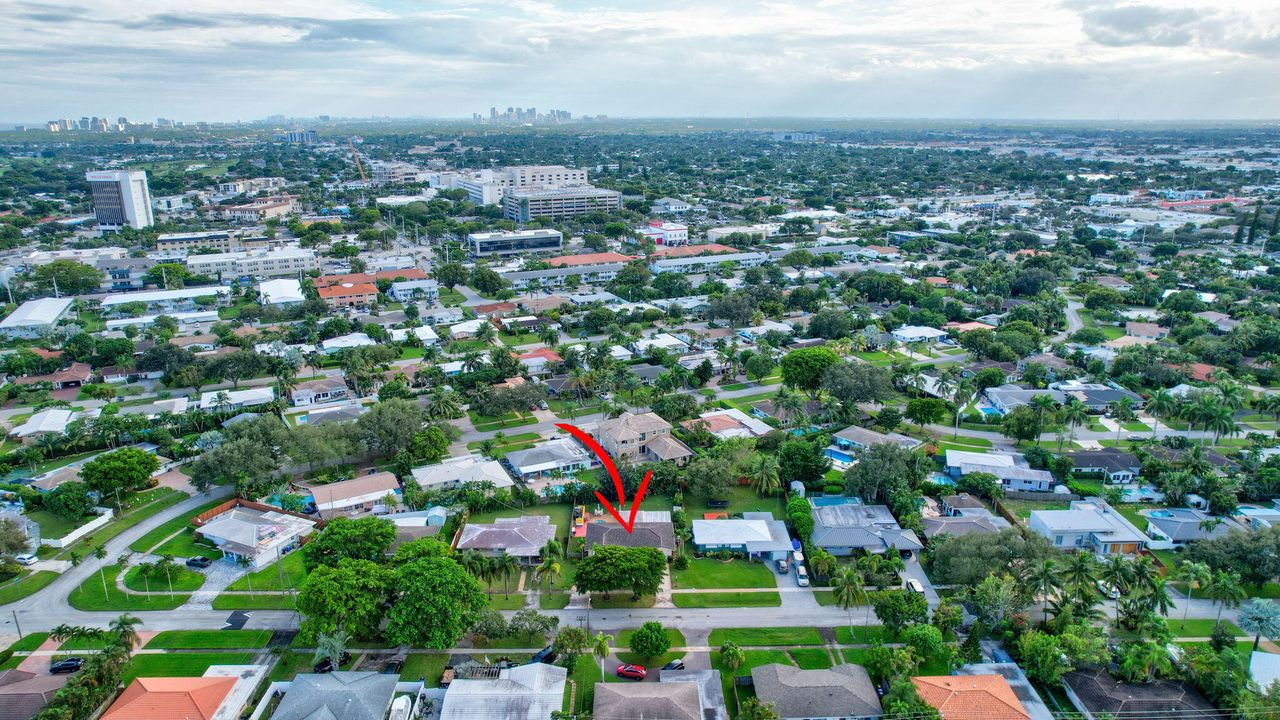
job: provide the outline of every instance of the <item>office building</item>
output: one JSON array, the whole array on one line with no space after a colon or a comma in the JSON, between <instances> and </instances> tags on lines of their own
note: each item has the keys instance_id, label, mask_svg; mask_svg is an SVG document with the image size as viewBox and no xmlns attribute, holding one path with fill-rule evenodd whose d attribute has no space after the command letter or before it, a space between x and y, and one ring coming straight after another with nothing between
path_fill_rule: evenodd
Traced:
<instances>
[{"instance_id":1,"label":"office building","mask_svg":"<svg viewBox=\"0 0 1280 720\"><path fill-rule=\"evenodd\" d=\"M273 248L203 255L190 255L185 262L192 273L209 276L235 277L248 276L295 276L299 273L319 268L314 251L295 247Z\"/></svg>"},{"instance_id":2,"label":"office building","mask_svg":"<svg viewBox=\"0 0 1280 720\"><path fill-rule=\"evenodd\" d=\"M456 179L456 187L464 189L469 193L471 201L480 204L499 204L510 191L586 186L588 182L587 171L583 169L571 168L559 165L540 165L536 166L510 166L499 169L484 169Z\"/></svg>"},{"instance_id":3,"label":"office building","mask_svg":"<svg viewBox=\"0 0 1280 720\"><path fill-rule=\"evenodd\" d=\"M262 178L247 178L228 181L217 184L216 190L219 195L232 196L244 194L251 195L265 191L282 189L286 183L284 177L264 177Z\"/></svg>"},{"instance_id":4,"label":"office building","mask_svg":"<svg viewBox=\"0 0 1280 720\"><path fill-rule=\"evenodd\" d=\"M259 223L272 218L278 218L301 211L297 195L263 196L247 204L228 206L218 206L211 209L211 214L233 221Z\"/></svg>"},{"instance_id":5,"label":"office building","mask_svg":"<svg viewBox=\"0 0 1280 720\"><path fill-rule=\"evenodd\" d=\"M616 213L621 209L622 194L617 191L587 186L529 190L516 190L506 193L503 203L505 217L516 222L527 222L535 218L559 219L597 212Z\"/></svg>"},{"instance_id":6,"label":"office building","mask_svg":"<svg viewBox=\"0 0 1280 720\"><path fill-rule=\"evenodd\" d=\"M120 231L124 226L138 229L152 226L154 222L152 203L145 171L133 170L129 171L89 171L85 176L91 190L95 215L99 228L103 231Z\"/></svg>"},{"instance_id":7,"label":"office building","mask_svg":"<svg viewBox=\"0 0 1280 720\"><path fill-rule=\"evenodd\" d=\"M165 254L184 253L199 249L205 249L229 252L256 247L265 247L282 242L280 241L273 242L265 236L256 234L252 229L243 231L233 230L218 230L165 234L157 236L156 246L157 252Z\"/></svg>"},{"instance_id":8,"label":"office building","mask_svg":"<svg viewBox=\"0 0 1280 720\"><path fill-rule=\"evenodd\" d=\"M500 231L468 234L467 242L472 256L478 258L496 255L521 255L531 253L559 253L563 245L563 236L560 231L549 229L537 229L512 232Z\"/></svg>"},{"instance_id":9,"label":"office building","mask_svg":"<svg viewBox=\"0 0 1280 720\"><path fill-rule=\"evenodd\" d=\"M646 227L640 228L639 232L646 238L650 239L658 246L681 246L688 245L688 226L680 223L654 221L649 223Z\"/></svg>"}]
</instances>

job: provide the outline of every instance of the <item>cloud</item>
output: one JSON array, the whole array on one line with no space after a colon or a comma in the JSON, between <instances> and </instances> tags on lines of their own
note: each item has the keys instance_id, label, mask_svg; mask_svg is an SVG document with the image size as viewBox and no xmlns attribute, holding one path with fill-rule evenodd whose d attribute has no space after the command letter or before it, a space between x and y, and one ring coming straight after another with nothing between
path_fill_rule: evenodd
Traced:
<instances>
[{"instance_id":1,"label":"cloud","mask_svg":"<svg viewBox=\"0 0 1280 720\"><path fill-rule=\"evenodd\" d=\"M967 0L715 0L433 0L430 4L400 0L276 0L269 4L206 0L177 14L168 0L102 0L89 7L72 8L41 0L0 4L0 97L23 99L6 114L16 121L89 114L229 119L291 114L464 116L494 104L568 108L576 112L633 115L757 114L1030 117L1107 117L1129 113L1177 117L1209 112L1272 116L1280 112L1276 91L1259 87L1257 78L1274 76L1280 56L1280 0L1245 0L1229 8L1206 7L1183 0L1140 2L1005 0L997 4Z\"/></svg>"}]
</instances>

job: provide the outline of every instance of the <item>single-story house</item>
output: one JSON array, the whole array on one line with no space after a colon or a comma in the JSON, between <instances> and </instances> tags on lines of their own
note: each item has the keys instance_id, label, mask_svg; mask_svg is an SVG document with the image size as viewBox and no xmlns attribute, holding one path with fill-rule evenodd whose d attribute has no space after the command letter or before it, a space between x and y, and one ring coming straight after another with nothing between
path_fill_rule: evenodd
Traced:
<instances>
[{"instance_id":1,"label":"single-story house","mask_svg":"<svg viewBox=\"0 0 1280 720\"><path fill-rule=\"evenodd\" d=\"M274 401L276 397L274 387L262 387L248 388L240 390L225 390L209 391L202 393L199 405L200 409L222 411L253 407L268 404Z\"/></svg>"},{"instance_id":2,"label":"single-story house","mask_svg":"<svg viewBox=\"0 0 1280 720\"><path fill-rule=\"evenodd\" d=\"M31 385L44 382L49 383L54 391L58 390L77 387L89 382L92 375L91 366L87 363L76 362L68 367L49 374L28 376L13 378L13 382L18 385Z\"/></svg>"},{"instance_id":3,"label":"single-story house","mask_svg":"<svg viewBox=\"0 0 1280 720\"><path fill-rule=\"evenodd\" d=\"M320 343L320 348L323 353L330 354L353 348L377 345L378 343L365 333L361 332L355 332L325 340Z\"/></svg>"},{"instance_id":4,"label":"single-story house","mask_svg":"<svg viewBox=\"0 0 1280 720\"><path fill-rule=\"evenodd\" d=\"M628 531L610 518L606 518L588 522L585 529L585 549L589 554L594 545L609 545L631 547L652 547L660 549L666 557L671 557L676 547L674 528L669 511L642 511L637 512L633 529Z\"/></svg>"},{"instance_id":5,"label":"single-story house","mask_svg":"<svg viewBox=\"0 0 1280 720\"><path fill-rule=\"evenodd\" d=\"M1063 393L1065 403L1072 397L1080 400L1090 411L1100 413L1110 411L1113 406L1124 398L1129 400L1131 409L1138 410L1144 406L1145 401L1141 396L1114 383L1086 383L1074 380L1053 383L1050 387Z\"/></svg>"},{"instance_id":6,"label":"single-story house","mask_svg":"<svg viewBox=\"0 0 1280 720\"><path fill-rule=\"evenodd\" d=\"M1234 530L1245 530L1244 526L1232 518L1212 516L1201 510L1193 508L1166 508L1168 509L1145 510L1139 512L1147 520L1146 533L1150 538L1149 549L1170 549L1182 546L1191 541L1223 538Z\"/></svg>"},{"instance_id":7,"label":"single-story house","mask_svg":"<svg viewBox=\"0 0 1280 720\"><path fill-rule=\"evenodd\" d=\"M1158 341L1168 337L1169 329L1154 323L1142 322L1128 322L1125 329L1127 335L1143 339Z\"/></svg>"},{"instance_id":8,"label":"single-story house","mask_svg":"<svg viewBox=\"0 0 1280 720\"><path fill-rule=\"evenodd\" d=\"M456 679L447 688L438 720L545 720L562 709L567 673L565 668L543 663L530 663L500 670L496 677ZM348 720L340 715L335 717Z\"/></svg>"},{"instance_id":9,"label":"single-story house","mask_svg":"<svg viewBox=\"0 0 1280 720\"><path fill-rule=\"evenodd\" d=\"M372 473L349 480L307 487L321 516L327 518L342 515L351 515L374 511L376 506L381 506L388 495L393 495L400 490L400 485L395 475L389 472Z\"/></svg>"},{"instance_id":10,"label":"single-story house","mask_svg":"<svg viewBox=\"0 0 1280 720\"><path fill-rule=\"evenodd\" d=\"M668 333L658 333L649 337L638 339L631 343L630 348L636 355L644 355L651 349L660 349L672 354L679 356L689 352L689 346L673 335Z\"/></svg>"},{"instance_id":11,"label":"single-story house","mask_svg":"<svg viewBox=\"0 0 1280 720\"><path fill-rule=\"evenodd\" d=\"M884 434L869 429L854 425L846 428L834 434L832 438L832 444L841 450L862 450L876 444L892 444L904 449L913 449L921 444L921 440L895 433Z\"/></svg>"},{"instance_id":12,"label":"single-story house","mask_svg":"<svg viewBox=\"0 0 1280 720\"><path fill-rule=\"evenodd\" d=\"M589 469L596 461L594 456L575 441L567 438L558 438L537 444L531 448L508 453L503 461L516 478L526 481L536 480L548 477L557 472L564 475L571 475L579 471Z\"/></svg>"},{"instance_id":13,"label":"single-story house","mask_svg":"<svg viewBox=\"0 0 1280 720\"><path fill-rule=\"evenodd\" d=\"M775 419L782 423L786 423L792 420L788 411L778 407L771 399L751 403L751 414L762 419ZM822 404L817 401L811 401L806 404L805 411L810 417L818 415L822 409Z\"/></svg>"},{"instance_id":14,"label":"single-story house","mask_svg":"<svg viewBox=\"0 0 1280 720\"><path fill-rule=\"evenodd\" d=\"M563 358L554 350L547 348L541 348L520 354L516 357L521 365L528 373L534 375L546 372L549 365L563 362Z\"/></svg>"},{"instance_id":15,"label":"single-story house","mask_svg":"<svg viewBox=\"0 0 1280 720\"><path fill-rule=\"evenodd\" d=\"M1007 414L1017 407L1030 404L1033 398L1039 395L1047 395L1052 398L1055 403L1060 404L1066 401L1065 395L1057 390L1045 389L1031 389L1011 384L1007 384L1000 386L988 388L984 393L989 403L1002 414Z\"/></svg>"},{"instance_id":16,"label":"single-story house","mask_svg":"<svg viewBox=\"0 0 1280 720\"><path fill-rule=\"evenodd\" d=\"M776 662L752 668L751 676L756 696L764 703L772 705L781 720L843 720L849 718L877 718L884 713L876 690L865 668L855 664L840 664L828 669L808 670Z\"/></svg>"},{"instance_id":17,"label":"single-story house","mask_svg":"<svg viewBox=\"0 0 1280 720\"><path fill-rule=\"evenodd\" d=\"M76 411L54 407L35 413L25 422L16 426L8 434L19 439L26 443L34 443L41 435L64 435L67 427L77 415Z\"/></svg>"},{"instance_id":18,"label":"single-story house","mask_svg":"<svg viewBox=\"0 0 1280 720\"><path fill-rule=\"evenodd\" d=\"M646 386L652 385L658 377L668 371L665 367L646 363L639 363L628 367L627 370L638 378Z\"/></svg>"},{"instance_id":19,"label":"single-story house","mask_svg":"<svg viewBox=\"0 0 1280 720\"><path fill-rule=\"evenodd\" d=\"M133 680L101 716L101 720L231 720L239 717L257 689L266 678L268 667L264 665L212 665L207 668L202 677L140 677Z\"/></svg>"},{"instance_id":20,"label":"single-story house","mask_svg":"<svg viewBox=\"0 0 1280 720\"><path fill-rule=\"evenodd\" d=\"M1115 678L1105 665L1064 673L1063 682L1081 704L1083 710L1093 717L1140 718L1208 718L1217 717L1222 713L1190 684L1183 681L1164 679L1148 683L1127 683Z\"/></svg>"},{"instance_id":21,"label":"single-story house","mask_svg":"<svg viewBox=\"0 0 1280 720\"><path fill-rule=\"evenodd\" d=\"M0 322L0 334L11 339L19 338L34 339L50 332L61 319L68 315L74 302L74 298L41 298L24 302Z\"/></svg>"},{"instance_id":22,"label":"single-story house","mask_svg":"<svg viewBox=\"0 0 1280 720\"><path fill-rule=\"evenodd\" d=\"M657 683L596 683L592 717L609 720L728 720L728 715L718 670L662 670Z\"/></svg>"},{"instance_id":23,"label":"single-story house","mask_svg":"<svg viewBox=\"0 0 1280 720\"><path fill-rule=\"evenodd\" d=\"M946 331L931 327L904 325L894 330L890 333L897 342L905 344L920 342L934 342L946 338L948 334Z\"/></svg>"},{"instance_id":24,"label":"single-story house","mask_svg":"<svg viewBox=\"0 0 1280 720\"><path fill-rule=\"evenodd\" d=\"M1097 475L1102 477L1105 483L1110 484L1130 483L1138 479L1141 472L1141 464L1136 456L1130 453L1112 448L1107 448L1102 450L1067 453L1067 457L1072 461L1073 467L1071 471L1073 475Z\"/></svg>"},{"instance_id":25,"label":"single-story house","mask_svg":"<svg viewBox=\"0 0 1280 720\"><path fill-rule=\"evenodd\" d=\"M937 710L943 720L968 720L975 717L984 720L1030 720L1030 716L1010 686L1000 674L979 675L917 676L910 679L923 701Z\"/></svg>"},{"instance_id":26,"label":"single-story house","mask_svg":"<svg viewBox=\"0 0 1280 720\"><path fill-rule=\"evenodd\" d=\"M912 529L902 529L886 505L843 504L839 505L819 505L810 500L814 528L811 535L811 544L837 556L850 556L855 549L878 555L891 550L916 552L924 547Z\"/></svg>"},{"instance_id":27,"label":"single-story house","mask_svg":"<svg viewBox=\"0 0 1280 720\"><path fill-rule=\"evenodd\" d=\"M292 406L307 406L347 399L349 395L348 388L344 379L340 377L327 377L300 383L289 393Z\"/></svg>"},{"instance_id":28,"label":"single-story house","mask_svg":"<svg viewBox=\"0 0 1280 720\"><path fill-rule=\"evenodd\" d=\"M206 521L197 528L196 535L214 544L222 552L224 557L237 562L244 561L258 569L276 560L299 546L302 539L313 532L317 522L288 513L236 506Z\"/></svg>"},{"instance_id":29,"label":"single-story house","mask_svg":"<svg viewBox=\"0 0 1280 720\"><path fill-rule=\"evenodd\" d=\"M1280 655L1268 652L1252 651L1249 668L1251 678L1258 687L1264 691L1280 679Z\"/></svg>"},{"instance_id":30,"label":"single-story house","mask_svg":"<svg viewBox=\"0 0 1280 720\"><path fill-rule=\"evenodd\" d=\"M784 522L777 520L768 512L746 512L741 519L696 519L692 521L692 540L698 552L711 552L722 550L744 553L751 557L768 560L785 559L792 548L792 542Z\"/></svg>"},{"instance_id":31,"label":"single-story house","mask_svg":"<svg viewBox=\"0 0 1280 720\"><path fill-rule=\"evenodd\" d=\"M1056 482L1050 471L1033 469L1020 462L1011 455L952 450L947 450L944 471L953 478L958 478L971 473L987 473L995 476L1006 490L1048 492Z\"/></svg>"},{"instance_id":32,"label":"single-story house","mask_svg":"<svg viewBox=\"0 0 1280 720\"><path fill-rule=\"evenodd\" d=\"M772 427L761 421L748 415L737 409L720 410L704 413L698 417L681 423L687 430L701 425L711 434L720 439L760 437L772 431Z\"/></svg>"},{"instance_id":33,"label":"single-story house","mask_svg":"<svg viewBox=\"0 0 1280 720\"><path fill-rule=\"evenodd\" d=\"M556 530L548 515L526 515L517 517L497 518L494 523L488 524L469 523L464 526L456 547L458 551L474 550L491 557L506 555L514 557L526 564L536 563L543 548L550 541L555 538Z\"/></svg>"},{"instance_id":34,"label":"single-story house","mask_svg":"<svg viewBox=\"0 0 1280 720\"><path fill-rule=\"evenodd\" d=\"M69 675L50 675L42 672L38 674L14 668L0 671L0 707L4 708L1 716L9 720L31 720L40 713L69 679Z\"/></svg>"},{"instance_id":35,"label":"single-story house","mask_svg":"<svg viewBox=\"0 0 1280 720\"><path fill-rule=\"evenodd\" d=\"M460 487L468 483L491 483L495 489L512 487L514 482L501 463L476 454L445 459L437 464L411 469L411 475L423 490L441 490Z\"/></svg>"},{"instance_id":36,"label":"single-story house","mask_svg":"<svg viewBox=\"0 0 1280 720\"><path fill-rule=\"evenodd\" d=\"M1029 529L1047 538L1056 547L1066 550L1089 550L1100 555L1134 555L1146 547L1151 539L1101 498L1092 497L1084 500L1073 501L1067 510L1040 510L1031 512L1028 524Z\"/></svg>"},{"instance_id":37,"label":"single-story house","mask_svg":"<svg viewBox=\"0 0 1280 720\"><path fill-rule=\"evenodd\" d=\"M1010 523L1003 518L995 515L985 508L971 510L967 509L956 515L936 517L927 517L922 520L924 536L930 541L940 535L960 536L974 534L992 534L1011 527Z\"/></svg>"},{"instance_id":38,"label":"single-story house","mask_svg":"<svg viewBox=\"0 0 1280 720\"><path fill-rule=\"evenodd\" d=\"M1031 720L1055 720L1055 716L1019 665L1012 662L968 663L953 671L954 676L998 676L1002 677L1024 709Z\"/></svg>"},{"instance_id":39,"label":"single-story house","mask_svg":"<svg viewBox=\"0 0 1280 720\"><path fill-rule=\"evenodd\" d=\"M322 674L302 673L295 676L276 709L271 716L271 720L383 720L388 714L399 680L398 675L363 671L335 671Z\"/></svg>"},{"instance_id":40,"label":"single-story house","mask_svg":"<svg viewBox=\"0 0 1280 720\"><path fill-rule=\"evenodd\" d=\"M429 325L423 325L418 327L405 329L390 329L390 336L393 342L405 342L411 335L417 339L422 346L427 347L435 344L440 340L438 335Z\"/></svg>"}]
</instances>

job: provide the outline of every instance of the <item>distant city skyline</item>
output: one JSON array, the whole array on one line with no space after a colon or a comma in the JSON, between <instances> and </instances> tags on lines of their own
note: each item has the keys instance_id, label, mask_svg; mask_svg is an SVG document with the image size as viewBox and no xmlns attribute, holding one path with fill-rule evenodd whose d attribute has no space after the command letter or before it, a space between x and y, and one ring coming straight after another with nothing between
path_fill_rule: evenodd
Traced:
<instances>
[{"instance_id":1,"label":"distant city skyline","mask_svg":"<svg viewBox=\"0 0 1280 720\"><path fill-rule=\"evenodd\" d=\"M271 115L467 119L492 107L566 108L577 117L735 117L1107 120L1267 119L1280 117L1280 30L1280 0L1252 0L1219 7L1182 0L1155 3L1085 0L976 2L805 0L784 3L713 0L693 4L664 0L435 0L428 4L390 0L254 3L211 0L177 11L161 0L102 0L87 7L37 0L0 3L0 97L6 98L3 121L31 123L85 114L153 121L158 117L219 122L259 120Z\"/></svg>"}]
</instances>

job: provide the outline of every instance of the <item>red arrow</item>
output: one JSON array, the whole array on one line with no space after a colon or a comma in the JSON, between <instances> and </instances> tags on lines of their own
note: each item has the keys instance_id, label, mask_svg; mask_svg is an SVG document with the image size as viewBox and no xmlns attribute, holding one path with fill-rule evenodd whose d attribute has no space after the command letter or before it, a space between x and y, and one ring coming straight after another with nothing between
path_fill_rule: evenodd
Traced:
<instances>
[{"instance_id":1,"label":"red arrow","mask_svg":"<svg viewBox=\"0 0 1280 720\"><path fill-rule=\"evenodd\" d=\"M555 426L567 432L580 441L595 454L612 478L620 506L625 502L625 494L621 478L611 457L589 434L576 426L560 423ZM595 495L622 527L630 534L633 530L636 516L652 476L652 469L645 474L631 505L628 518L624 520L620 512L600 491L596 491Z\"/></svg>"}]
</instances>

